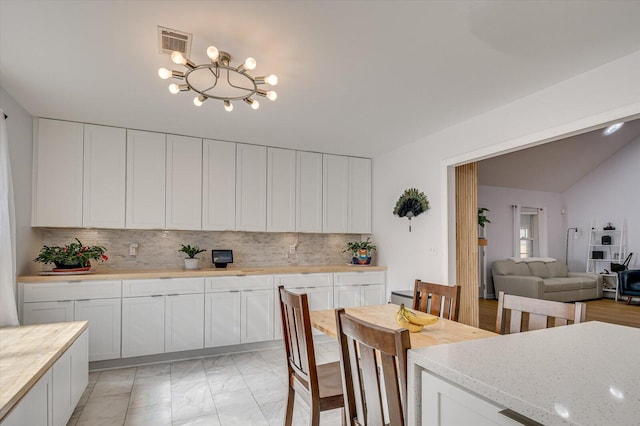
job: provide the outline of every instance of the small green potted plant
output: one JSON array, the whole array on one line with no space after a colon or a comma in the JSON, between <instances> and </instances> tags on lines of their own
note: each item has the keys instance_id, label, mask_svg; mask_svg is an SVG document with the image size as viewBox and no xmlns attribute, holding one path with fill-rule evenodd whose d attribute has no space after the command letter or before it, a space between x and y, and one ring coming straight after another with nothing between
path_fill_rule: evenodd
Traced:
<instances>
[{"instance_id":1,"label":"small green potted plant","mask_svg":"<svg viewBox=\"0 0 640 426\"><path fill-rule=\"evenodd\" d=\"M99 246L86 246L76 237L75 241L64 246L44 246L34 261L45 264L54 264L53 272L63 272L68 273L89 271L91 267L90 260L103 261L109 260L106 254L106 248Z\"/></svg>"},{"instance_id":2,"label":"small green potted plant","mask_svg":"<svg viewBox=\"0 0 640 426\"><path fill-rule=\"evenodd\" d=\"M352 263L358 265L369 265L371 262L371 258L372 252L377 249L375 245L370 241L370 236L364 241L347 242L346 247L343 251L343 253L351 252L352 256Z\"/></svg>"},{"instance_id":3,"label":"small green potted plant","mask_svg":"<svg viewBox=\"0 0 640 426\"><path fill-rule=\"evenodd\" d=\"M484 235L484 228L486 224L491 222L486 215L486 212L490 211L489 209L481 206L478 210L478 224L480 228L480 233L478 238L478 242L480 246L486 246L488 242Z\"/></svg>"},{"instance_id":4,"label":"small green potted plant","mask_svg":"<svg viewBox=\"0 0 640 426\"><path fill-rule=\"evenodd\" d=\"M185 260L185 269L189 270L193 270L198 269L198 265L199 259L195 256L205 251L205 249L201 249L197 246L184 245L182 244L180 249L177 251L185 253L188 257Z\"/></svg>"}]
</instances>

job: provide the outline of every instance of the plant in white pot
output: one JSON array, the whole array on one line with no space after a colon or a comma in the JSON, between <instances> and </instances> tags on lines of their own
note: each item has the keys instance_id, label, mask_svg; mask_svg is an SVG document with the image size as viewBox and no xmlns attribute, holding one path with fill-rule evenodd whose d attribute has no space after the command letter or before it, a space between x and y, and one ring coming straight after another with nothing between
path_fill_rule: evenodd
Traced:
<instances>
[{"instance_id":1,"label":"plant in white pot","mask_svg":"<svg viewBox=\"0 0 640 426\"><path fill-rule=\"evenodd\" d=\"M185 269L190 270L198 269L198 265L199 259L194 256L205 251L205 249L201 249L197 246L194 245L193 247L189 245L181 245L179 252L185 253L188 257L184 259L185 261Z\"/></svg>"}]
</instances>

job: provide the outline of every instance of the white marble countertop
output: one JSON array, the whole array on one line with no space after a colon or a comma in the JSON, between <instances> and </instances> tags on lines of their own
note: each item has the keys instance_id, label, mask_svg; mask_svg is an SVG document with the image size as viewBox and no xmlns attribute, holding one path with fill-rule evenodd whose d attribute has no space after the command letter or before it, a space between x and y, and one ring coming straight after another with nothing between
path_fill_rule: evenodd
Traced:
<instances>
[{"instance_id":1,"label":"white marble countertop","mask_svg":"<svg viewBox=\"0 0 640 426\"><path fill-rule=\"evenodd\" d=\"M487 399L545 425L580 425L585 426L622 425L640 425L640 329L593 321L573 325L444 345L409 350L409 361Z\"/></svg>"}]
</instances>

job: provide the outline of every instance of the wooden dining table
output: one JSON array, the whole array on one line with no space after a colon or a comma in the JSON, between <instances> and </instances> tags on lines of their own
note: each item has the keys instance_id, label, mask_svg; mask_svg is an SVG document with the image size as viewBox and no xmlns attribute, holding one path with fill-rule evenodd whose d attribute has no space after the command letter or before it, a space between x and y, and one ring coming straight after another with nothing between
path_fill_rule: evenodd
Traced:
<instances>
[{"instance_id":1,"label":"wooden dining table","mask_svg":"<svg viewBox=\"0 0 640 426\"><path fill-rule=\"evenodd\" d=\"M411 347L416 348L478 339L497 336L495 333L446 319L440 318L436 324L425 326L422 332L410 333ZM402 328L395 322L395 314L401 306L393 304L345 308L347 313L362 320L387 328L394 329ZM310 315L312 326L329 336L337 339L335 309L311 311Z\"/></svg>"}]
</instances>

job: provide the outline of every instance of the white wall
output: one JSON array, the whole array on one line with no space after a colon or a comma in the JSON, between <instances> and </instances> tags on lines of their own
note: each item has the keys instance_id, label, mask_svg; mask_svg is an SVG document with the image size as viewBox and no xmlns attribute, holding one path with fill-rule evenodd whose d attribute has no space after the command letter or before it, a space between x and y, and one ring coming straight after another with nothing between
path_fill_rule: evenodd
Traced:
<instances>
[{"instance_id":1,"label":"white wall","mask_svg":"<svg viewBox=\"0 0 640 426\"><path fill-rule=\"evenodd\" d=\"M30 227L31 215L31 193L33 132L32 127L32 116L19 105L4 89L0 87L0 106L8 116L6 123L9 142L9 147L11 162L15 201L17 250L16 269L18 275L29 273L33 265L32 259L37 256L38 248L42 245L39 233Z\"/></svg>"},{"instance_id":2,"label":"white wall","mask_svg":"<svg viewBox=\"0 0 640 426\"><path fill-rule=\"evenodd\" d=\"M455 213L448 207L452 183L447 178L447 167L483 158L566 136L579 130L640 113L640 51L585 73L499 108L377 157L373 160L373 229L379 257L378 263L388 265L388 281L390 290L410 288L415 278L444 283L455 283L455 259L451 256L456 241L448 237ZM431 202L431 210L414 220L414 232L409 234L404 221L393 216L392 211L395 202L406 187L416 187L425 192ZM439 255L430 257L428 248L435 248Z\"/></svg>"},{"instance_id":3,"label":"white wall","mask_svg":"<svg viewBox=\"0 0 640 426\"><path fill-rule=\"evenodd\" d=\"M570 267L574 270L584 271L586 267L586 258L588 249L589 231L593 220L600 227L610 221L618 229L624 219L627 233L626 244L626 253L633 252L632 267L640 267L640 215L640 139L640 137L628 144L565 192L564 197L567 210L568 226L582 228L577 239L570 239L569 248Z\"/></svg>"},{"instance_id":4,"label":"white wall","mask_svg":"<svg viewBox=\"0 0 640 426\"><path fill-rule=\"evenodd\" d=\"M513 256L513 218L512 205L517 204L528 207L544 208L547 220L548 256L552 257L564 262L565 258L566 225L561 210L564 206L562 194L550 192L524 190L512 188L479 185L478 190L478 205L490 209L486 216L492 221L485 226L486 237L489 241L486 250L488 285L488 293L493 294L490 269L493 261Z\"/></svg>"}]
</instances>

